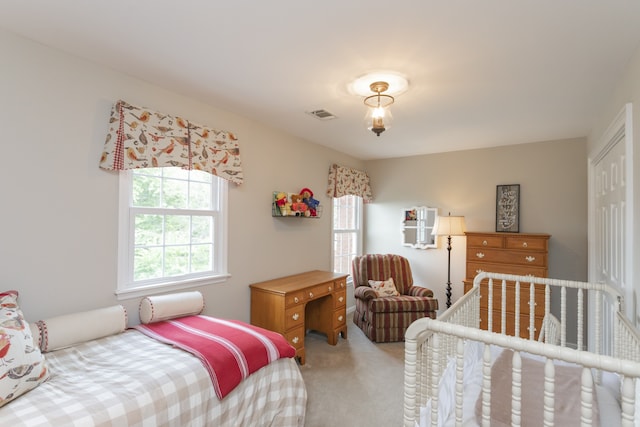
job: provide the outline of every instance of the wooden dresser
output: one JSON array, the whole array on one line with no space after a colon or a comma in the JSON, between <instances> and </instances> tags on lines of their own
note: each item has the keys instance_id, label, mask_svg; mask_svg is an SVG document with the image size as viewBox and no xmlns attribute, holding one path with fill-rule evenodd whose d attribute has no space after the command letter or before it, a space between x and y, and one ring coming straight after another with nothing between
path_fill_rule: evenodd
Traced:
<instances>
[{"instance_id":1,"label":"wooden dresser","mask_svg":"<svg viewBox=\"0 0 640 427\"><path fill-rule=\"evenodd\" d=\"M519 233L467 232L466 277L464 281L465 293L472 288L474 277L481 272L490 272L547 277L548 273L548 242L551 235L545 234L531 234ZM529 338L529 316L530 312L529 299L530 292L529 284L521 283L520 300L520 337ZM511 282L506 285L506 334L515 335L515 284ZM542 325L544 301L544 287L538 285L534 290L535 299L534 314L535 336L537 337ZM494 331L501 331L501 283L494 282L493 296L494 302L492 319ZM480 325L483 330L488 328L487 279L481 284Z\"/></svg>"},{"instance_id":2,"label":"wooden dresser","mask_svg":"<svg viewBox=\"0 0 640 427\"><path fill-rule=\"evenodd\" d=\"M304 343L306 330L314 330L327 334L328 344L336 345L340 332L345 340L347 336L346 313L346 281L347 275L324 271L315 270L308 272L251 284L251 324L280 333L296 348L296 354L301 364L305 364L305 352Z\"/></svg>"}]
</instances>

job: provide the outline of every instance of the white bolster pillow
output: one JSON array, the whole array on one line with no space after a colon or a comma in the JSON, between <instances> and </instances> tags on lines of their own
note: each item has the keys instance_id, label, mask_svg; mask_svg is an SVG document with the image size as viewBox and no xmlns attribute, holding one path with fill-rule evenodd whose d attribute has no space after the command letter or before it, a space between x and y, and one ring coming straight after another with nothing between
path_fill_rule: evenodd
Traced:
<instances>
[{"instance_id":1,"label":"white bolster pillow","mask_svg":"<svg viewBox=\"0 0 640 427\"><path fill-rule=\"evenodd\" d=\"M57 350L90 340L96 339L123 332L127 326L127 318L126 309L120 305L55 317L39 322L42 334L41 350L44 352Z\"/></svg>"},{"instance_id":2,"label":"white bolster pillow","mask_svg":"<svg viewBox=\"0 0 640 427\"><path fill-rule=\"evenodd\" d=\"M139 308L140 321L144 324L166 320L181 317L200 314L204 309L204 299L202 294L198 291L186 292L145 297L141 300Z\"/></svg>"}]
</instances>

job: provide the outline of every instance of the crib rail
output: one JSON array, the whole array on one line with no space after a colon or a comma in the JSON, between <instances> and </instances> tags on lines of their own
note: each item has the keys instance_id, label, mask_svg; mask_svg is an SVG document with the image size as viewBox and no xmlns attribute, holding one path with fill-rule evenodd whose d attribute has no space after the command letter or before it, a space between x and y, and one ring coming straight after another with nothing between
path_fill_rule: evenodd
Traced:
<instances>
[{"instance_id":1,"label":"crib rail","mask_svg":"<svg viewBox=\"0 0 640 427\"><path fill-rule=\"evenodd\" d=\"M635 394L635 378L640 377L640 335L622 313L622 296L608 285L481 272L474 281L474 287L436 319L419 319L408 328L405 335L405 371L404 426L414 427L420 415L420 409L431 399L431 425L437 425L438 383L450 359L456 359L455 412L461 423L463 393L464 341L471 340L515 350L514 361L512 419L519 426L520 391L523 385L519 383L520 352L524 351L550 360L555 359L577 364L583 366L582 425L591 425L591 407L591 368L596 372L605 371L618 373L624 377L622 389L622 425L633 425ZM493 306L493 286L504 287L507 281L515 283L519 298L520 289L531 294L530 304L535 303L531 290L534 284L545 286L545 315L551 315L550 296L552 292L560 296L560 313L558 345L535 341L532 315L529 319L529 339L505 335L505 317L498 333L478 329L481 289L489 292L489 308ZM588 315L598 331L604 326L609 333L597 335L590 352L586 351L582 337L585 330L585 315L582 309L587 298L594 298L596 310ZM568 289L576 289L575 302L578 306L576 323L577 349L567 347L567 293ZM553 364L549 362L545 368L545 425L553 425L553 395L554 385ZM488 425L490 383L490 362L487 344L483 360L485 367L482 397L483 402L482 415L484 425ZM543 322L543 336L553 335L552 327ZM488 289L479 287L480 282L486 279L490 281ZM505 313L506 302L503 298L497 305ZM519 325L515 325L516 335L519 335Z\"/></svg>"}]
</instances>

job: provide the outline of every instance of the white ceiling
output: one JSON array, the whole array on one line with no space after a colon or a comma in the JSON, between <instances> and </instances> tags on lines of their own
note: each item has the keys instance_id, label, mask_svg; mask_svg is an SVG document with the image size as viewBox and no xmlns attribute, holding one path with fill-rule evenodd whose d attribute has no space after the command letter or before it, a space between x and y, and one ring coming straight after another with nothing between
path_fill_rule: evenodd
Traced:
<instances>
[{"instance_id":1,"label":"white ceiling","mask_svg":"<svg viewBox=\"0 0 640 427\"><path fill-rule=\"evenodd\" d=\"M270 125L297 136L363 159L395 157L585 136L640 41L640 0L401 0L394 2L376 0L272 1L221 0L118 0L98 1L76 0L0 0L0 28L100 63L158 85ZM348 93L347 84L368 71L391 70L407 76L410 86L393 104L394 126L378 137L365 129L363 99ZM339 117L335 120L321 121L304 112L324 108Z\"/></svg>"}]
</instances>

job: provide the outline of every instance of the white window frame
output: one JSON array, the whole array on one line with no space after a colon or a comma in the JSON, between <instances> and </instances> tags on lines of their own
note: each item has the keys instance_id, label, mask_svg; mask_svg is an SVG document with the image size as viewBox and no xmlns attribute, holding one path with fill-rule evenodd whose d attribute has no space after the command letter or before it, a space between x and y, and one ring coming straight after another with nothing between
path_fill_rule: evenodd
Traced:
<instances>
[{"instance_id":1,"label":"white window frame","mask_svg":"<svg viewBox=\"0 0 640 427\"><path fill-rule=\"evenodd\" d=\"M180 290L223 282L230 276L227 270L227 258L228 244L227 239L228 181L214 176L213 183L216 187L218 198L215 205L216 214L214 218L214 269L216 273L198 277L166 278L143 281L134 284L133 277L133 268L134 238L135 232L132 213L136 208L132 207L132 191L133 175L131 171L126 170L119 173L118 269L118 276L116 294L118 300L134 298L165 292Z\"/></svg>"},{"instance_id":2,"label":"white window frame","mask_svg":"<svg viewBox=\"0 0 640 427\"><path fill-rule=\"evenodd\" d=\"M336 234L351 233L356 233L356 256L361 255L363 246L363 198L356 196L342 196L345 197L354 197L357 201L356 205L355 220L356 227L353 229L335 229L336 225L333 220L335 217L335 211L338 207L335 202L340 198L333 198L332 203L332 236L331 253L332 271L336 271L335 260L336 256L335 249L335 241ZM353 280L351 276L351 271L348 271L349 276L347 280L349 284L352 284Z\"/></svg>"}]
</instances>

